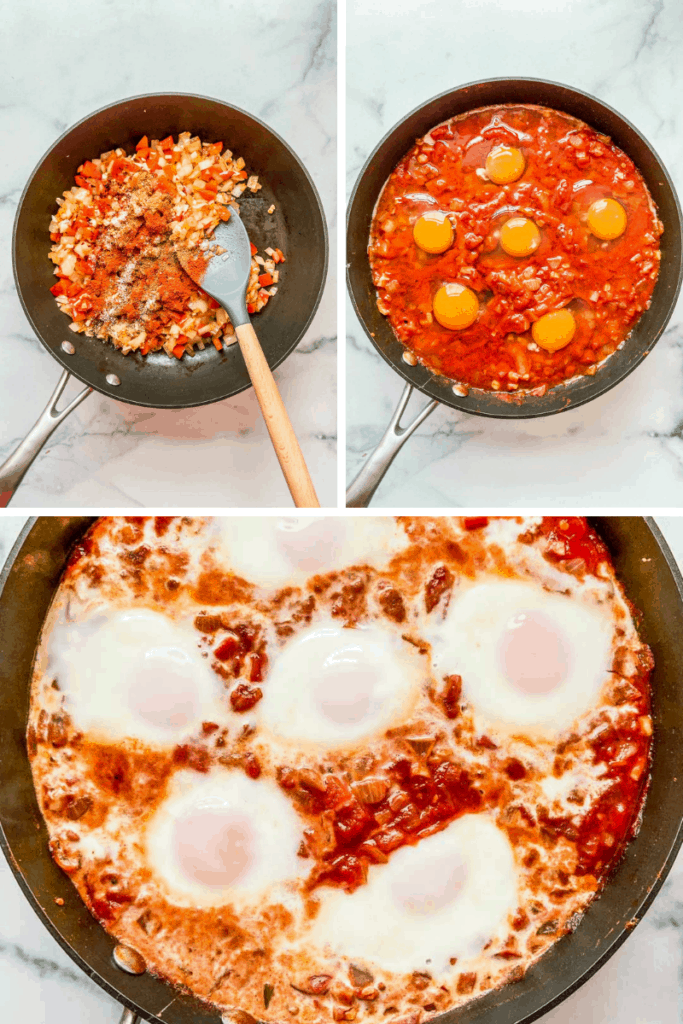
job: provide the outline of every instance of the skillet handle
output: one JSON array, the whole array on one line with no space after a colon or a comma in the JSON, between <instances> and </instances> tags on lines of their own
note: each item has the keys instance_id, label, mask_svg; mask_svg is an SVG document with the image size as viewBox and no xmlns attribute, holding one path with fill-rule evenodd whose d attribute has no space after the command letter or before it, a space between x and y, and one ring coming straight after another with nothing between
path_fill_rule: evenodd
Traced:
<instances>
[{"instance_id":1,"label":"skillet handle","mask_svg":"<svg viewBox=\"0 0 683 1024\"><path fill-rule=\"evenodd\" d=\"M346 505L350 508L360 508L367 507L390 465L406 441L439 404L436 399L423 408L411 423L405 427L401 427L400 423L413 391L412 385L406 384L398 405L383 437L347 490Z\"/></svg>"},{"instance_id":2,"label":"skillet handle","mask_svg":"<svg viewBox=\"0 0 683 1024\"><path fill-rule=\"evenodd\" d=\"M27 435L17 448L0 467L0 508L7 507L23 477L49 437L56 428L91 392L92 388L86 388L78 394L64 410L58 412L57 405L71 374L65 369L46 407Z\"/></svg>"},{"instance_id":3,"label":"skillet handle","mask_svg":"<svg viewBox=\"0 0 683 1024\"><path fill-rule=\"evenodd\" d=\"M121 1019L120 1024L139 1024L140 1018L129 1009L125 1008Z\"/></svg>"}]
</instances>

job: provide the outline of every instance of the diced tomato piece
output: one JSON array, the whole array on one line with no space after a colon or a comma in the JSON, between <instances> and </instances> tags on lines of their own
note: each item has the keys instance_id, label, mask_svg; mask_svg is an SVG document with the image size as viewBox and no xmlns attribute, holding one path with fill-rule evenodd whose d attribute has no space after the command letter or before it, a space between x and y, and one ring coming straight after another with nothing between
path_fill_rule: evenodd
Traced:
<instances>
[{"instance_id":1,"label":"diced tomato piece","mask_svg":"<svg viewBox=\"0 0 683 1024\"><path fill-rule=\"evenodd\" d=\"M248 312L250 316L256 312L256 307L252 304L248 304L247 307L247 312Z\"/></svg>"},{"instance_id":2,"label":"diced tomato piece","mask_svg":"<svg viewBox=\"0 0 683 1024\"><path fill-rule=\"evenodd\" d=\"M145 356L149 353L151 345L150 341L145 340L140 347L140 351L143 356Z\"/></svg>"},{"instance_id":3,"label":"diced tomato piece","mask_svg":"<svg viewBox=\"0 0 683 1024\"><path fill-rule=\"evenodd\" d=\"M222 351L223 347L222 341L218 337L214 336L212 340L215 347L218 351Z\"/></svg>"},{"instance_id":4,"label":"diced tomato piece","mask_svg":"<svg viewBox=\"0 0 683 1024\"><path fill-rule=\"evenodd\" d=\"M120 158L116 158L113 162L110 173L111 177L118 181L122 180L122 173L126 165L126 161Z\"/></svg>"},{"instance_id":5,"label":"diced tomato piece","mask_svg":"<svg viewBox=\"0 0 683 1024\"><path fill-rule=\"evenodd\" d=\"M145 148L137 150L137 155L144 160L146 160L150 152L149 148Z\"/></svg>"},{"instance_id":6,"label":"diced tomato piece","mask_svg":"<svg viewBox=\"0 0 683 1024\"><path fill-rule=\"evenodd\" d=\"M136 146L136 150L149 149L149 142L148 138L145 134L140 140Z\"/></svg>"},{"instance_id":7,"label":"diced tomato piece","mask_svg":"<svg viewBox=\"0 0 683 1024\"><path fill-rule=\"evenodd\" d=\"M488 525L489 521L489 517L464 517L464 527L468 530L472 530L484 527Z\"/></svg>"},{"instance_id":8,"label":"diced tomato piece","mask_svg":"<svg viewBox=\"0 0 683 1024\"><path fill-rule=\"evenodd\" d=\"M251 251L251 255L254 256L258 251L257 247L252 243L250 243Z\"/></svg>"},{"instance_id":9,"label":"diced tomato piece","mask_svg":"<svg viewBox=\"0 0 683 1024\"><path fill-rule=\"evenodd\" d=\"M173 355L180 360L185 352L185 344L177 344L173 349Z\"/></svg>"},{"instance_id":10,"label":"diced tomato piece","mask_svg":"<svg viewBox=\"0 0 683 1024\"><path fill-rule=\"evenodd\" d=\"M210 308L215 310L221 308L219 303L211 296L207 296L208 303Z\"/></svg>"},{"instance_id":11,"label":"diced tomato piece","mask_svg":"<svg viewBox=\"0 0 683 1024\"><path fill-rule=\"evenodd\" d=\"M87 179L86 179L80 175L75 175L75 182L79 187L84 188L90 190L91 186Z\"/></svg>"},{"instance_id":12,"label":"diced tomato piece","mask_svg":"<svg viewBox=\"0 0 683 1024\"><path fill-rule=\"evenodd\" d=\"M62 279L55 284L55 285L50 288L51 293L56 297L65 294L64 285Z\"/></svg>"},{"instance_id":13,"label":"diced tomato piece","mask_svg":"<svg viewBox=\"0 0 683 1024\"><path fill-rule=\"evenodd\" d=\"M209 146L209 153L213 155L218 155L222 152L223 148L223 141L218 142L213 144Z\"/></svg>"},{"instance_id":14,"label":"diced tomato piece","mask_svg":"<svg viewBox=\"0 0 683 1024\"><path fill-rule=\"evenodd\" d=\"M168 150L173 149L174 145L174 139L172 135L170 135L160 142L160 147L164 150Z\"/></svg>"},{"instance_id":15,"label":"diced tomato piece","mask_svg":"<svg viewBox=\"0 0 683 1024\"><path fill-rule=\"evenodd\" d=\"M157 169L159 162L159 156L157 150L150 150L146 158L147 165L150 170L154 170Z\"/></svg>"},{"instance_id":16,"label":"diced tomato piece","mask_svg":"<svg viewBox=\"0 0 683 1024\"><path fill-rule=\"evenodd\" d=\"M203 180L208 182L212 180L214 176L212 168L207 168L200 173L200 176Z\"/></svg>"},{"instance_id":17,"label":"diced tomato piece","mask_svg":"<svg viewBox=\"0 0 683 1024\"><path fill-rule=\"evenodd\" d=\"M99 179L102 177L101 172L97 166L91 161L87 161L78 169L84 177Z\"/></svg>"},{"instance_id":18,"label":"diced tomato piece","mask_svg":"<svg viewBox=\"0 0 683 1024\"><path fill-rule=\"evenodd\" d=\"M273 284L273 278L270 273L266 273L259 276L258 280L260 285L264 287L268 286Z\"/></svg>"},{"instance_id":19,"label":"diced tomato piece","mask_svg":"<svg viewBox=\"0 0 683 1024\"><path fill-rule=\"evenodd\" d=\"M197 192L202 198L208 201L214 200L216 193L211 191L207 189L201 189Z\"/></svg>"},{"instance_id":20,"label":"diced tomato piece","mask_svg":"<svg viewBox=\"0 0 683 1024\"><path fill-rule=\"evenodd\" d=\"M57 233L51 232L50 237L53 242L55 242L59 241L61 236Z\"/></svg>"}]
</instances>

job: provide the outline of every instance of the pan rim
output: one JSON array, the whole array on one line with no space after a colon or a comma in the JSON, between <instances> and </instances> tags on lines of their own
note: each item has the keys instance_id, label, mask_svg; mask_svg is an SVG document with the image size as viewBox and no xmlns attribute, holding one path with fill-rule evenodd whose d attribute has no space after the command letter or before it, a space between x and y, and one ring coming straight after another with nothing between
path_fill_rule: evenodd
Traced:
<instances>
[{"instance_id":1,"label":"pan rim","mask_svg":"<svg viewBox=\"0 0 683 1024\"><path fill-rule=\"evenodd\" d=\"M151 1024L163 1024L160 1018L141 1007L85 961L81 955L61 934L31 888L14 857L11 846L5 834L3 821L0 817L0 845L11 871L33 910L63 950L78 967L112 998ZM530 1024L560 1004L587 982L617 951L635 929L623 926L608 943L602 954L580 975L554 996L539 1007L522 1017L514 1016L514 1003L509 1007L513 1012L509 1024ZM658 894L667 878L683 842L683 811L681 811L676 832L652 885L633 914L632 920L638 924ZM683 602L683 576L671 548L653 516L627 516L622 518L641 519L651 534L672 576L679 595ZM0 573L0 605L3 598L7 581L29 535L41 518L54 518L33 516L28 518L6 558ZM452 1020L453 1009L430 1018L433 1024ZM167 981L162 983L176 991ZM475 1007L479 999L470 1004ZM89 517L93 521L99 517Z\"/></svg>"},{"instance_id":2,"label":"pan rim","mask_svg":"<svg viewBox=\"0 0 683 1024\"><path fill-rule=\"evenodd\" d=\"M273 371L292 354L303 339L320 305L327 281L329 266L329 232L324 208L320 195L311 175L298 155L279 133L249 111L223 100L197 93L168 91L157 93L145 93L128 96L98 108L72 124L51 144L31 171L18 201L12 228L12 267L16 291L23 310L33 331L44 350L72 376L105 397L130 405L154 409L173 409L198 408L234 397L251 388L251 383L247 383L235 390L228 389L226 393L191 404L165 403L161 404L140 400L123 399L91 381L72 367L60 349L53 351L47 344L34 322L29 304L25 301L19 282L17 262L17 246L18 224L26 196L35 179L56 147L62 143L73 131L99 115L133 101L143 100L158 101L166 97L191 99L219 105L246 117L272 136L294 160L302 172L314 198L322 226L323 256L321 281L316 298L291 347L267 363Z\"/></svg>"},{"instance_id":3,"label":"pan rim","mask_svg":"<svg viewBox=\"0 0 683 1024\"><path fill-rule=\"evenodd\" d=\"M615 117L637 136L653 156L673 199L678 219L679 250L677 279L660 323L652 335L644 351L630 360L620 373L589 394L573 399L565 389L566 400L556 408L545 410L533 409L533 402L505 402L500 413L487 409L472 408L466 396L458 396L451 390L455 381L437 375L419 364L414 368L395 364L387 352L377 343L361 312L351 279L351 262L347 255L346 268L347 291L357 318L374 349L402 380L427 397L458 411L495 420L536 419L575 409L608 393L634 371L650 353L665 331L676 306L683 281L683 211L673 180L655 148L636 126L625 116L609 104L593 94L556 80L523 76L499 76L474 80L435 95L420 103L404 115L386 132L367 158L358 174L347 203L347 253L351 248L350 239L351 221L358 192L371 165L393 135L407 121L432 104L479 86L511 83L548 86L564 90L598 105ZM419 384L410 374L410 368L431 374L425 382ZM433 381L447 382L449 394L444 396L441 388L437 391L431 387ZM563 397L561 383L547 393L557 392L558 399ZM600 370L590 382L599 381Z\"/></svg>"}]
</instances>

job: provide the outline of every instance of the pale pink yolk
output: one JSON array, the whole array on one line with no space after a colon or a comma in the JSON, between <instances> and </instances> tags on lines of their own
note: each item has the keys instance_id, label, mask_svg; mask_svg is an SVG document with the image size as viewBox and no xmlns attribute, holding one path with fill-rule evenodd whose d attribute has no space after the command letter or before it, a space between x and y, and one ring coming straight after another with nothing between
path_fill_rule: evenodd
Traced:
<instances>
[{"instance_id":1,"label":"pale pink yolk","mask_svg":"<svg viewBox=\"0 0 683 1024\"><path fill-rule=\"evenodd\" d=\"M295 519L283 519L277 527L277 543L281 552L294 567L306 572L315 572L328 565L341 544L340 525L329 519L313 519L304 525Z\"/></svg>"},{"instance_id":2,"label":"pale pink yolk","mask_svg":"<svg viewBox=\"0 0 683 1024\"><path fill-rule=\"evenodd\" d=\"M571 649L567 638L558 626L550 617L539 611L520 612L511 618L499 642L499 656L503 672L508 681L523 693L538 695L550 693L564 683L568 677L571 660Z\"/></svg>"},{"instance_id":3,"label":"pale pink yolk","mask_svg":"<svg viewBox=\"0 0 683 1024\"><path fill-rule=\"evenodd\" d=\"M392 885L392 895L397 904L414 915L427 915L435 913L453 903L459 897L467 878L467 869L464 862L451 858L434 858L421 866L420 872L406 873Z\"/></svg>"},{"instance_id":4,"label":"pale pink yolk","mask_svg":"<svg viewBox=\"0 0 683 1024\"><path fill-rule=\"evenodd\" d=\"M313 685L313 700L321 715L330 721L342 725L355 725L378 710L378 704L374 690L379 681L376 668L362 662L362 652L351 648L340 651L326 659L316 680Z\"/></svg>"},{"instance_id":5,"label":"pale pink yolk","mask_svg":"<svg viewBox=\"0 0 683 1024\"><path fill-rule=\"evenodd\" d=\"M223 887L234 885L246 874L254 858L253 835L247 819L235 813L223 811L199 810L176 822L174 830L174 845L180 867L188 878L208 886Z\"/></svg>"},{"instance_id":6,"label":"pale pink yolk","mask_svg":"<svg viewBox=\"0 0 683 1024\"><path fill-rule=\"evenodd\" d=\"M192 678L192 666L182 652L169 649L148 652L142 664L129 681L129 706L140 718L154 726L172 731L183 729L197 717L198 699L196 684Z\"/></svg>"}]
</instances>

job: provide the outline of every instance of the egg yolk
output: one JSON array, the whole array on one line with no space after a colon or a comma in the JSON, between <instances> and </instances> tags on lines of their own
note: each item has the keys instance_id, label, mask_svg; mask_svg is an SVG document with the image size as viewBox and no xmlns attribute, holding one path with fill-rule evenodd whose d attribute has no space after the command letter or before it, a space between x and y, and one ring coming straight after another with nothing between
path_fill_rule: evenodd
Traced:
<instances>
[{"instance_id":1,"label":"egg yolk","mask_svg":"<svg viewBox=\"0 0 683 1024\"><path fill-rule=\"evenodd\" d=\"M416 222L413 229L413 235L416 245L425 252L432 254L438 254L444 252L453 244L453 227L447 215L441 211L426 211Z\"/></svg>"},{"instance_id":2,"label":"egg yolk","mask_svg":"<svg viewBox=\"0 0 683 1024\"><path fill-rule=\"evenodd\" d=\"M496 184L504 185L516 181L525 171L525 162L523 154L519 149L505 145L497 145L491 149L486 159L485 169L490 180Z\"/></svg>"},{"instance_id":3,"label":"egg yolk","mask_svg":"<svg viewBox=\"0 0 683 1024\"><path fill-rule=\"evenodd\" d=\"M440 287L433 299L433 310L435 318L441 326L451 330L459 330L469 327L477 318L479 311L479 301L477 296L471 289L456 283L450 283Z\"/></svg>"},{"instance_id":4,"label":"egg yolk","mask_svg":"<svg viewBox=\"0 0 683 1024\"><path fill-rule=\"evenodd\" d=\"M507 254L516 257L522 257L530 255L538 248L541 240L540 232L537 226L532 220L522 217L514 217L507 221L503 225L500 232L500 242L503 249Z\"/></svg>"},{"instance_id":5,"label":"egg yolk","mask_svg":"<svg viewBox=\"0 0 683 1024\"><path fill-rule=\"evenodd\" d=\"M555 352L565 347L573 338L576 328L576 320L570 311L565 308L548 313L532 324L532 337L538 346L549 352Z\"/></svg>"},{"instance_id":6,"label":"egg yolk","mask_svg":"<svg viewBox=\"0 0 683 1024\"><path fill-rule=\"evenodd\" d=\"M593 235L602 240L614 240L623 234L627 225L627 216L624 207L614 199L606 198L595 201L588 209L587 220L588 226Z\"/></svg>"},{"instance_id":7,"label":"egg yolk","mask_svg":"<svg viewBox=\"0 0 683 1024\"><path fill-rule=\"evenodd\" d=\"M570 665L570 648L568 640L558 626L546 615L538 611L520 612L510 619L499 643L499 655L505 676L513 686L524 694L541 695L551 693L566 682Z\"/></svg>"}]
</instances>

